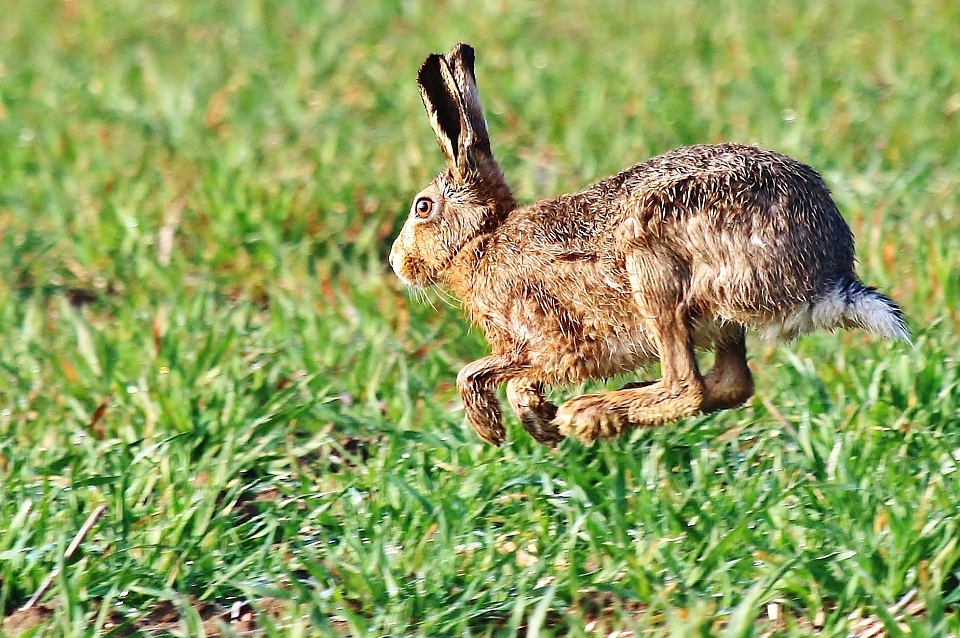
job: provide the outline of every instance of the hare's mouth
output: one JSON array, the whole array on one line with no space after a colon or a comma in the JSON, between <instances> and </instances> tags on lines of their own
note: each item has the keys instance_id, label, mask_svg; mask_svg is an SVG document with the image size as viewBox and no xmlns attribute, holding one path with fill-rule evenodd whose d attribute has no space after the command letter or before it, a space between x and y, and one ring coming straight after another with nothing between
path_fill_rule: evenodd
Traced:
<instances>
[{"instance_id":1,"label":"hare's mouth","mask_svg":"<svg viewBox=\"0 0 960 638\"><path fill-rule=\"evenodd\" d=\"M429 287L430 283L424 283L416 280L409 275L403 272L403 263L402 261L398 263L391 262L392 269L396 277L408 288L416 290L422 290Z\"/></svg>"},{"instance_id":2,"label":"hare's mouth","mask_svg":"<svg viewBox=\"0 0 960 638\"><path fill-rule=\"evenodd\" d=\"M394 268L394 272L396 276L406 287L419 290L426 287L419 285L413 281L409 279L403 275Z\"/></svg>"},{"instance_id":3,"label":"hare's mouth","mask_svg":"<svg viewBox=\"0 0 960 638\"><path fill-rule=\"evenodd\" d=\"M394 273L403 283L409 287L413 287L414 285L412 281L405 276L401 271L404 261L403 257L400 254L400 249L397 243L394 243L388 259L389 264Z\"/></svg>"},{"instance_id":4,"label":"hare's mouth","mask_svg":"<svg viewBox=\"0 0 960 638\"><path fill-rule=\"evenodd\" d=\"M403 251L395 245L389 257L389 263L395 275L408 287L420 289L426 288L436 282L425 271L425 265L416 254L412 255Z\"/></svg>"}]
</instances>

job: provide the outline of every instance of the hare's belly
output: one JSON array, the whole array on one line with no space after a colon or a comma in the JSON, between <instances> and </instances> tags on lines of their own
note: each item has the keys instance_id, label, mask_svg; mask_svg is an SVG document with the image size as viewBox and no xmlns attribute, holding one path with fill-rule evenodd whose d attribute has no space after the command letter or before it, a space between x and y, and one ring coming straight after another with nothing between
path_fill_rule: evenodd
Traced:
<instances>
[{"instance_id":1,"label":"hare's belly","mask_svg":"<svg viewBox=\"0 0 960 638\"><path fill-rule=\"evenodd\" d=\"M608 339L598 338L590 338L577 341L569 341L561 347L553 347L560 344L533 343L528 350L530 367L538 369L542 378L550 385L562 385L582 382L590 379L605 378L633 371L656 359L655 345L645 339L623 339L612 336Z\"/></svg>"},{"instance_id":2,"label":"hare's belly","mask_svg":"<svg viewBox=\"0 0 960 638\"><path fill-rule=\"evenodd\" d=\"M506 306L491 302L478 306L488 338L497 351L519 350L525 353L528 364L542 381L551 385L570 384L632 372L658 358L657 346L649 319L643 316L629 285L625 271L587 262L576 267L566 263L569 273L555 266L554 280L528 281ZM719 324L712 317L696 321L692 327L694 345L703 348L711 346L720 332Z\"/></svg>"},{"instance_id":3,"label":"hare's belly","mask_svg":"<svg viewBox=\"0 0 960 638\"><path fill-rule=\"evenodd\" d=\"M525 337L524 348L527 352L530 366L538 370L542 379L549 385L580 383L590 379L606 378L634 371L659 358L657 347L648 330L641 322L624 325L605 326L603 330L598 329L566 334L556 330L546 334L521 328L514 335ZM708 349L721 339L725 327L721 322L711 319L699 319L692 326L694 346L700 349Z\"/></svg>"},{"instance_id":4,"label":"hare's belly","mask_svg":"<svg viewBox=\"0 0 960 638\"><path fill-rule=\"evenodd\" d=\"M589 379L604 378L636 370L657 357L656 347L645 329L633 317L624 322L611 322L609 316L600 321L581 314L575 322L567 322L563 316L545 316L541 314L535 324L525 320L515 320L510 327L511 335L525 353L530 366L544 382L550 385L560 385L583 382Z\"/></svg>"}]
</instances>

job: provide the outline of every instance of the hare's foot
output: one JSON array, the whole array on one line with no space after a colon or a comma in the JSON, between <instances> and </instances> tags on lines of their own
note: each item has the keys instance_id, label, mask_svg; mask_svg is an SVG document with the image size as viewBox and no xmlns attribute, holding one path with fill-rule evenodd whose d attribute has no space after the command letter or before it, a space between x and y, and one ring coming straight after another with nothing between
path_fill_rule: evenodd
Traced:
<instances>
[{"instance_id":1,"label":"hare's foot","mask_svg":"<svg viewBox=\"0 0 960 638\"><path fill-rule=\"evenodd\" d=\"M737 407L744 404L753 395L754 389L752 375L747 365L744 330L739 327L733 340L717 347L714 367L703 379L706 392L703 411L708 412Z\"/></svg>"},{"instance_id":2,"label":"hare's foot","mask_svg":"<svg viewBox=\"0 0 960 638\"><path fill-rule=\"evenodd\" d=\"M472 362L459 371L457 378L457 387L464 405L464 410L467 421L482 440L499 447L504 441L506 433L502 423L502 414L495 387L516 375L523 368L518 358L505 355L493 355Z\"/></svg>"},{"instance_id":3,"label":"hare's foot","mask_svg":"<svg viewBox=\"0 0 960 638\"><path fill-rule=\"evenodd\" d=\"M557 411L557 407L545 398L542 384L534 382L521 378L512 378L507 385L507 398L512 408L519 418L525 430L536 440L540 443L550 447L555 446L563 438L554 422Z\"/></svg>"},{"instance_id":4,"label":"hare's foot","mask_svg":"<svg viewBox=\"0 0 960 638\"><path fill-rule=\"evenodd\" d=\"M663 425L701 412L704 399L703 384L697 383L687 386L679 385L667 386L662 380L642 387L576 397L563 404L558 410L555 422L561 434L566 436L573 435L583 442L591 442L597 439L617 436L629 428Z\"/></svg>"}]
</instances>

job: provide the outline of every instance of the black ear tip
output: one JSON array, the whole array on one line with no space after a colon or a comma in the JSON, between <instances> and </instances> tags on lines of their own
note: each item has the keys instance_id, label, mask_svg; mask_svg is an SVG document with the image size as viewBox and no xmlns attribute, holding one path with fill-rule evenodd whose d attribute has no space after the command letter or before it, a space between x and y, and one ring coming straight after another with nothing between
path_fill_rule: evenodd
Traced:
<instances>
[{"instance_id":1,"label":"black ear tip","mask_svg":"<svg viewBox=\"0 0 960 638\"><path fill-rule=\"evenodd\" d=\"M430 54L421 65L418 71L417 76L418 82L423 84L425 76L434 76L439 75L440 63L442 56L439 54Z\"/></svg>"},{"instance_id":2,"label":"black ear tip","mask_svg":"<svg viewBox=\"0 0 960 638\"><path fill-rule=\"evenodd\" d=\"M447 56L448 60L460 59L469 70L473 71L475 58L475 50L471 45L464 43L457 43Z\"/></svg>"}]
</instances>

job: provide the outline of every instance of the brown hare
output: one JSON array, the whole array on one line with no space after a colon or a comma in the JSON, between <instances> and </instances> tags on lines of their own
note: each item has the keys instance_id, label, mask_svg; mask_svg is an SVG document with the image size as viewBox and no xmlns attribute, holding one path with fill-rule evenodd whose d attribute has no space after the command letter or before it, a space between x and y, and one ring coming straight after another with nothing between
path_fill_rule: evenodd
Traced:
<instances>
[{"instance_id":1,"label":"brown hare","mask_svg":"<svg viewBox=\"0 0 960 638\"><path fill-rule=\"evenodd\" d=\"M760 330L767 337L788 339L812 330L859 327L882 336L910 340L901 310L895 302L860 282L854 272L854 238L816 170L773 151L738 144L700 145L673 150L600 181L583 191L519 207L493 155L475 81L473 48L460 43L445 55L429 55L418 72L418 85L447 166L414 200L409 216L390 253L390 263L399 278L411 286L441 285L461 300L473 321L483 329L494 354L465 365L456 379L468 422L483 440L500 446L505 436L496 389L505 382L509 403L530 435L548 446L571 434L586 442L638 427L659 425L693 415L739 406L755 391L745 351L745 328ZM578 383L632 371L659 358L663 378L614 391L575 397L557 408L545 396L546 386ZM716 354L713 369L702 375L694 350L711 348Z\"/></svg>"}]
</instances>

